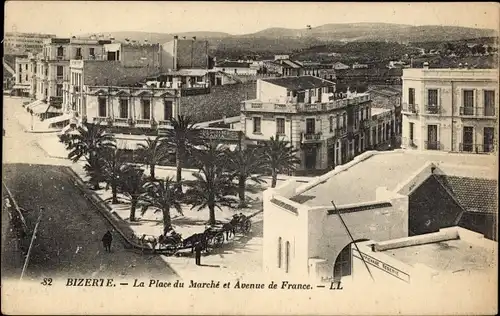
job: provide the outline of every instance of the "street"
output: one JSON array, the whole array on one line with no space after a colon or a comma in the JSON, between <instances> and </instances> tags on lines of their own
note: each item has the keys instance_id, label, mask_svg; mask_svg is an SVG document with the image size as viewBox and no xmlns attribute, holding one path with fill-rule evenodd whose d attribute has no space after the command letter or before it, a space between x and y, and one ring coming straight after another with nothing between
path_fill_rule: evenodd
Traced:
<instances>
[{"instance_id":1,"label":"street","mask_svg":"<svg viewBox=\"0 0 500 316\"><path fill-rule=\"evenodd\" d=\"M29 211L26 220L33 230L40 206L45 209L31 254L29 265L24 279L33 279L65 277L157 277L168 278L175 274L159 256L142 255L126 250L117 232L113 233L114 238L111 253L104 252L101 241L102 236L111 226L74 185L71 179L62 171L62 167L56 165L72 165L69 161L49 158L42 149L37 146L36 140L44 134L25 133L16 118L16 113L23 110L18 99L9 99L4 97L4 124L6 133L4 137L3 180L20 206ZM20 270L19 260L4 260L7 266L2 265L2 277L9 276L18 279ZM2 257L14 258L20 255L11 247L6 247L2 252ZM2 239L9 238L9 222L2 220ZM3 219L7 217L2 214Z\"/></svg>"}]
</instances>

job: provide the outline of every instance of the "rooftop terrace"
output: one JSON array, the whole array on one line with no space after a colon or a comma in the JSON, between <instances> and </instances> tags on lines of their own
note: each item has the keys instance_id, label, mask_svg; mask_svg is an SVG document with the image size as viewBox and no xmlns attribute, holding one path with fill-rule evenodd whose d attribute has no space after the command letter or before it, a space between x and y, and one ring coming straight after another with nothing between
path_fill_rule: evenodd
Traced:
<instances>
[{"instance_id":1,"label":"rooftop terrace","mask_svg":"<svg viewBox=\"0 0 500 316\"><path fill-rule=\"evenodd\" d=\"M291 200L311 207L330 205L330 201L334 200L337 205L341 205L372 201L376 200L376 190L380 187L385 187L391 191L395 190L398 186L408 181L412 176L429 163L435 163L443 173L450 176L490 179L496 179L496 160L494 156L488 155L465 154L422 151L414 151L397 150L389 152L370 152L362 154L346 165L338 166L332 171L310 182L306 187L302 187Z\"/></svg>"}]
</instances>

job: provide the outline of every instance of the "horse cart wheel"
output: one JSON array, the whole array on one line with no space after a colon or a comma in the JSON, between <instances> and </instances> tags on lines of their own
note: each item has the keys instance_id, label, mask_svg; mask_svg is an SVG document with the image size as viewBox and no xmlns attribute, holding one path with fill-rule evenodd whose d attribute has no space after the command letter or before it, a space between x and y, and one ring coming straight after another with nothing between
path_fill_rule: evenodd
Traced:
<instances>
[{"instance_id":1,"label":"horse cart wheel","mask_svg":"<svg viewBox=\"0 0 500 316\"><path fill-rule=\"evenodd\" d=\"M242 229L245 234L250 232L251 228L251 221L248 219L246 219L242 224Z\"/></svg>"},{"instance_id":2,"label":"horse cart wheel","mask_svg":"<svg viewBox=\"0 0 500 316\"><path fill-rule=\"evenodd\" d=\"M177 243L171 243L173 244L168 244L165 249L166 251L166 255L171 256L175 255L178 252L179 246Z\"/></svg>"},{"instance_id":3,"label":"horse cart wheel","mask_svg":"<svg viewBox=\"0 0 500 316\"><path fill-rule=\"evenodd\" d=\"M222 232L220 232L216 234L213 239L213 245L216 249L216 247L221 247L224 243L225 238L224 237L224 233Z\"/></svg>"}]
</instances>

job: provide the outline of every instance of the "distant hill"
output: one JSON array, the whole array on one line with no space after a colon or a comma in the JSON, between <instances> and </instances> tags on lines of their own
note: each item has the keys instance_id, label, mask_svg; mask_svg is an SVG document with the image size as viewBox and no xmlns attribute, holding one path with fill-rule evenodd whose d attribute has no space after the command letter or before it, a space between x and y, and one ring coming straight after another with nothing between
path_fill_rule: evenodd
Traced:
<instances>
[{"instance_id":1,"label":"distant hill","mask_svg":"<svg viewBox=\"0 0 500 316\"><path fill-rule=\"evenodd\" d=\"M289 38L312 37L324 41L393 41L397 42L422 41L456 40L470 38L495 36L495 30L462 27L433 25L429 26L414 26L401 24L379 23L350 23L346 24L327 24L311 28L297 29L275 28L266 29L256 33L244 35L245 37L266 38L270 38L285 37Z\"/></svg>"},{"instance_id":2,"label":"distant hill","mask_svg":"<svg viewBox=\"0 0 500 316\"><path fill-rule=\"evenodd\" d=\"M237 35L220 32L208 32L162 33L136 32L120 32L102 33L112 36L121 41L127 39L141 41L147 40L153 43L164 43L173 39L173 35L189 38L195 36L199 39L205 39L209 41L211 50L220 53L226 51L238 51L257 54L268 54L298 51L316 45L335 42L397 42L401 43L439 41L449 41L485 37L497 37L498 33L494 30L451 26L414 26L401 24L379 23L348 23L346 24L327 24L306 29L270 28L251 34Z\"/></svg>"}]
</instances>

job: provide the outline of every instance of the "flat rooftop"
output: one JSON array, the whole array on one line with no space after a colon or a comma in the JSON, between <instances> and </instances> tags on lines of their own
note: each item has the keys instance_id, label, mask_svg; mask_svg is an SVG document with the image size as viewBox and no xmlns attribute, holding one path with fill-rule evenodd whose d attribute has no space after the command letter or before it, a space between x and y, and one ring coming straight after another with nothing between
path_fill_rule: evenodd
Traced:
<instances>
[{"instance_id":1,"label":"flat rooftop","mask_svg":"<svg viewBox=\"0 0 500 316\"><path fill-rule=\"evenodd\" d=\"M411 266L415 266L416 263L425 265L432 269L437 271L458 272L462 270L484 270L495 267L495 255L487 248L470 244L469 242L459 239L450 240L407 247L403 247L382 251L389 256Z\"/></svg>"},{"instance_id":2,"label":"flat rooftop","mask_svg":"<svg viewBox=\"0 0 500 316\"><path fill-rule=\"evenodd\" d=\"M346 169L339 172L335 170L324 176L326 180L290 199L296 202L309 206L329 206L332 198L337 205L341 205L372 201L376 200L376 188L385 187L392 192L401 183L409 179L428 163L435 163L447 175L476 178L495 179L497 174L495 156L489 155L450 153L432 151L396 150L391 152L375 152L367 158L362 159L371 153L366 153L356 158L359 162L353 161L351 165L337 167Z\"/></svg>"}]
</instances>

